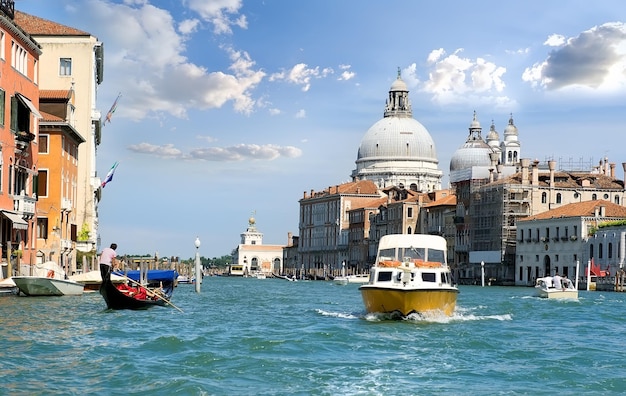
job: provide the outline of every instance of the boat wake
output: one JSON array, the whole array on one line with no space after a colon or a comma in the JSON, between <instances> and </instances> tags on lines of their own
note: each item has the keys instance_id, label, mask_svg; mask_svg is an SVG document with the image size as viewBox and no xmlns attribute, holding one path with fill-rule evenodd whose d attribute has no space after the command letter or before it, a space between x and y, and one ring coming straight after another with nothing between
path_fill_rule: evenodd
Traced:
<instances>
[{"instance_id":1,"label":"boat wake","mask_svg":"<svg viewBox=\"0 0 626 396\"><path fill-rule=\"evenodd\" d=\"M327 311L319 309L315 309L317 313L323 316L333 317L345 319L358 319L362 316L360 314L356 313L335 312Z\"/></svg>"},{"instance_id":2,"label":"boat wake","mask_svg":"<svg viewBox=\"0 0 626 396\"><path fill-rule=\"evenodd\" d=\"M484 315L476 314L475 310L481 307L471 308L464 308L457 306L453 314L450 317L441 311L435 311L424 313L413 313L405 317L398 316L400 315L377 313L368 313L363 316L364 320L372 321L401 320L410 322L427 323L448 323L474 321L492 320L505 321L512 320L512 315L508 314L496 315Z\"/></svg>"}]
</instances>

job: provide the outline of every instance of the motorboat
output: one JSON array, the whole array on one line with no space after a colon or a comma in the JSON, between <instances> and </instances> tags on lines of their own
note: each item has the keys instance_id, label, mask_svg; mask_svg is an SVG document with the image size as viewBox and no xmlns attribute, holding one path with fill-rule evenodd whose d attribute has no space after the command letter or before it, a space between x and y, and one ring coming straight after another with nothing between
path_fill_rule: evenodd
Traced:
<instances>
[{"instance_id":1,"label":"motorboat","mask_svg":"<svg viewBox=\"0 0 626 396\"><path fill-rule=\"evenodd\" d=\"M367 313L384 313L396 316L405 317L413 313L422 314L440 312L448 316L452 315L455 309L459 290L452 282L451 273L446 260L446 241L442 236L418 234L394 234L383 236L379 242L376 260L370 271L369 281L359 287Z\"/></svg>"},{"instance_id":2,"label":"motorboat","mask_svg":"<svg viewBox=\"0 0 626 396\"><path fill-rule=\"evenodd\" d=\"M542 298L557 299L578 299L578 290L576 285L568 278L559 278L555 281L556 277L548 276L546 277L538 278L535 287L537 296Z\"/></svg>"},{"instance_id":3,"label":"motorboat","mask_svg":"<svg viewBox=\"0 0 626 396\"><path fill-rule=\"evenodd\" d=\"M11 278L18 288L20 292L28 296L52 296L75 295L82 295L84 291L84 284L67 279L65 272L56 262L50 261L42 263L36 264L33 269L33 276L14 276Z\"/></svg>"},{"instance_id":4,"label":"motorboat","mask_svg":"<svg viewBox=\"0 0 626 396\"><path fill-rule=\"evenodd\" d=\"M339 276L335 277L333 280L335 284L345 285L350 284L361 284L369 282L370 276L369 278L369 274L353 274L355 275Z\"/></svg>"},{"instance_id":5,"label":"motorboat","mask_svg":"<svg viewBox=\"0 0 626 396\"><path fill-rule=\"evenodd\" d=\"M0 280L0 297L7 296L14 296L18 294L19 293L19 289L11 278L8 278Z\"/></svg>"}]
</instances>

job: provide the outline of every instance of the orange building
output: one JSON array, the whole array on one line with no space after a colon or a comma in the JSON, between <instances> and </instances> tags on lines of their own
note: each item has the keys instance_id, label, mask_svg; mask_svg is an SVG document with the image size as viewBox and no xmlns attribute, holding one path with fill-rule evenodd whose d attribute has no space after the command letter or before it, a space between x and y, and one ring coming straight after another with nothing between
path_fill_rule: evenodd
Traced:
<instances>
[{"instance_id":1,"label":"orange building","mask_svg":"<svg viewBox=\"0 0 626 396\"><path fill-rule=\"evenodd\" d=\"M38 88L40 45L14 23L14 1L1 1L0 6L0 189L0 243L2 247L1 261L8 264L3 271L9 276L17 272L19 263L32 264L36 259L35 217L36 209L36 195L38 156L38 120L40 116L38 110L39 92Z\"/></svg>"},{"instance_id":2,"label":"orange building","mask_svg":"<svg viewBox=\"0 0 626 396\"><path fill-rule=\"evenodd\" d=\"M40 112L43 118L40 123L38 152L39 156L38 177L38 201L36 226L38 251L37 255L40 262L55 261L70 275L76 267L76 242L78 230L75 209L78 185L78 147L86 141L71 124L74 114L74 90L40 90Z\"/></svg>"}]
</instances>

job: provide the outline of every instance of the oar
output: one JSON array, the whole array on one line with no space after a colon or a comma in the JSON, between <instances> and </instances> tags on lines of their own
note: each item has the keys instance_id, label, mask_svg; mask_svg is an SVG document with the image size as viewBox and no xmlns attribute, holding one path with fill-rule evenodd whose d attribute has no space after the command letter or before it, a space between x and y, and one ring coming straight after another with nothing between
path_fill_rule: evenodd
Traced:
<instances>
[{"instance_id":1,"label":"oar","mask_svg":"<svg viewBox=\"0 0 626 396\"><path fill-rule=\"evenodd\" d=\"M184 313L181 309L169 301L169 300L162 296L150 290L136 281L126 276L126 275L115 273L115 275L121 276L128 280L129 280L134 283L141 287L142 287L146 290L147 294L151 294L161 299L165 302L173 307L182 313Z\"/></svg>"}]
</instances>

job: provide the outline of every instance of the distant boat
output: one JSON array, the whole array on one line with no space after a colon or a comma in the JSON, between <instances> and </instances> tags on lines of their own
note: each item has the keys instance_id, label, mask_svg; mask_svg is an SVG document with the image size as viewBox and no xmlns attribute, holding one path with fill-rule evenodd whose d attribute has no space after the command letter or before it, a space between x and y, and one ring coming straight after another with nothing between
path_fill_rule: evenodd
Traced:
<instances>
[{"instance_id":1,"label":"distant boat","mask_svg":"<svg viewBox=\"0 0 626 396\"><path fill-rule=\"evenodd\" d=\"M542 298L557 299L578 299L578 291L572 281L566 278L561 278L561 287L558 288L554 287L554 278L550 276L537 279L535 288L537 296Z\"/></svg>"},{"instance_id":2,"label":"distant boat","mask_svg":"<svg viewBox=\"0 0 626 396\"><path fill-rule=\"evenodd\" d=\"M432 235L406 234L384 235L380 240L375 264L371 269L370 281L359 287L367 313L387 313L404 317L412 313L441 312L446 315L451 316L455 308L458 292L458 288L452 284L450 270L446 261L446 241L443 237Z\"/></svg>"},{"instance_id":3,"label":"distant boat","mask_svg":"<svg viewBox=\"0 0 626 396\"><path fill-rule=\"evenodd\" d=\"M84 290L84 285L74 281L65 279L65 272L54 261L49 261L44 263L36 264L33 269L34 276L15 276L11 278L22 294L29 296L52 296L75 295L82 295Z\"/></svg>"}]
</instances>

